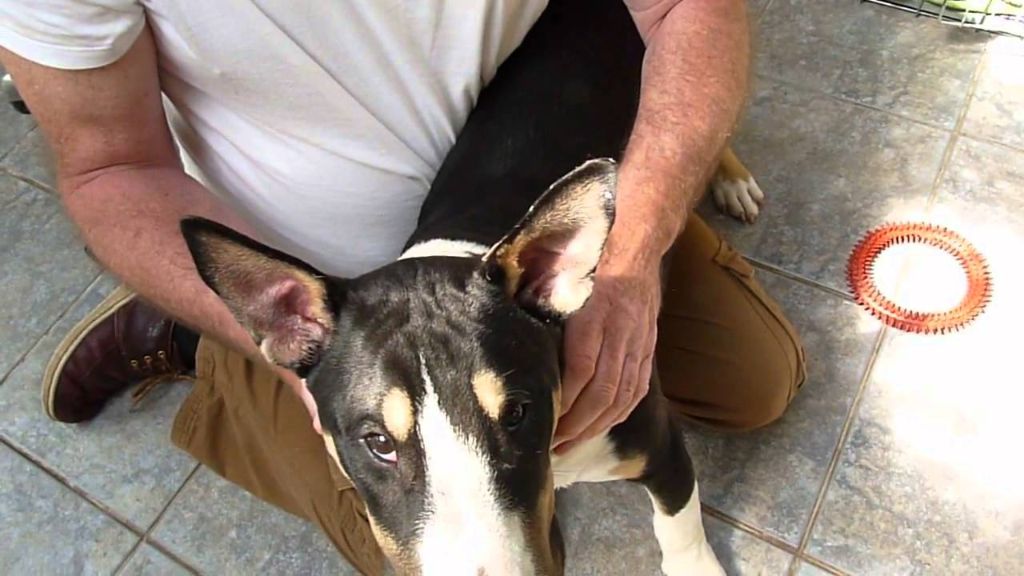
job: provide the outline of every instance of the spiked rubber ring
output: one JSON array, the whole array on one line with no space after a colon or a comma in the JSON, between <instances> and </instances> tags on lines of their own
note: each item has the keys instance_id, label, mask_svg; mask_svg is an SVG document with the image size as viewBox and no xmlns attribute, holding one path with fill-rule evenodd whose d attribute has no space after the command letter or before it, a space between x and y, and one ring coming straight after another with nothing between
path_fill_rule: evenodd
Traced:
<instances>
[{"instance_id":1,"label":"spiked rubber ring","mask_svg":"<svg viewBox=\"0 0 1024 576\"><path fill-rule=\"evenodd\" d=\"M854 248L847 265L847 280L857 302L888 326L912 333L945 333L959 329L975 319L985 308L991 298L991 284L987 262L979 251L961 235L946 228L924 223L885 224L867 233ZM944 251L956 259L965 273L967 281L966 293L960 302L951 309L939 312L919 312L902 307L882 295L874 281L873 266L879 255L885 250L896 244L917 243L932 246Z\"/></svg>"}]
</instances>

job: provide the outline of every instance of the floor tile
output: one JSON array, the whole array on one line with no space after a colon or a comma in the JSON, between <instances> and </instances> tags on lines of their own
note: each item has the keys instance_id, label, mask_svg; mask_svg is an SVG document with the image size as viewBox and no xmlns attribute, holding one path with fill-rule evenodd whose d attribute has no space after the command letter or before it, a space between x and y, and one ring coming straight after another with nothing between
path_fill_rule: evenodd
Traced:
<instances>
[{"instance_id":1,"label":"floor tile","mask_svg":"<svg viewBox=\"0 0 1024 576\"><path fill-rule=\"evenodd\" d=\"M860 382L879 329L878 324L852 304L817 290L765 273L760 273L765 286L779 301L803 337L808 365L808 378L789 411L780 421L761 430L742 434L711 431L703 427L687 426L687 445L698 472L703 501L737 519L770 533L796 546L806 525L853 398Z\"/></svg>"},{"instance_id":2,"label":"floor tile","mask_svg":"<svg viewBox=\"0 0 1024 576\"><path fill-rule=\"evenodd\" d=\"M748 12L751 24L756 24L770 0L747 0Z\"/></svg>"},{"instance_id":3,"label":"floor tile","mask_svg":"<svg viewBox=\"0 0 1024 576\"><path fill-rule=\"evenodd\" d=\"M105 275L12 373L0 388L0 434L46 463L74 485L110 508L117 514L143 529L150 525L195 465L191 458L171 445L169 438L170 425L177 408L189 389L187 384L168 384L153 391L136 412L131 411L131 401L127 394L118 398L91 422L77 425L65 425L50 421L40 406L40 383L45 365L57 344L75 322L86 315L116 283Z\"/></svg>"},{"instance_id":4,"label":"floor tile","mask_svg":"<svg viewBox=\"0 0 1024 576\"><path fill-rule=\"evenodd\" d=\"M964 120L963 131L968 134L994 140L1024 149L1024 40L1002 37L991 41L985 56L973 97Z\"/></svg>"},{"instance_id":5,"label":"floor tile","mask_svg":"<svg viewBox=\"0 0 1024 576\"><path fill-rule=\"evenodd\" d=\"M173 503L153 534L154 539L204 573L229 574L358 574L348 566L326 538L313 525L270 506L221 479L213 471L203 468L193 477Z\"/></svg>"},{"instance_id":6,"label":"floor tile","mask_svg":"<svg viewBox=\"0 0 1024 576\"><path fill-rule=\"evenodd\" d=\"M13 149L18 142L36 126L31 116L21 114L17 112L5 101L0 101L0 159L2 159Z\"/></svg>"},{"instance_id":7,"label":"floor tile","mask_svg":"<svg viewBox=\"0 0 1024 576\"><path fill-rule=\"evenodd\" d=\"M0 168L20 177L29 179L46 187L51 191L56 190L56 180L52 154L40 130L36 128L25 135L17 144L0 162Z\"/></svg>"},{"instance_id":8,"label":"floor tile","mask_svg":"<svg viewBox=\"0 0 1024 576\"><path fill-rule=\"evenodd\" d=\"M627 482L610 482L597 484L579 484L560 491L557 497L557 512L567 551L566 572L568 576L599 574L660 574L661 554L653 533L651 503L643 487ZM789 554L706 515L704 521L709 541L729 575L783 575L790 562Z\"/></svg>"},{"instance_id":9,"label":"floor tile","mask_svg":"<svg viewBox=\"0 0 1024 576\"><path fill-rule=\"evenodd\" d=\"M831 576L831 573L805 562L801 562L798 570L796 573L797 576Z\"/></svg>"},{"instance_id":10,"label":"floor tile","mask_svg":"<svg viewBox=\"0 0 1024 576\"><path fill-rule=\"evenodd\" d=\"M851 0L775 0L762 18L758 52L760 73L800 84L952 129L965 102L971 79L989 36L943 25L931 19L917 18L895 10Z\"/></svg>"},{"instance_id":11,"label":"floor tile","mask_svg":"<svg viewBox=\"0 0 1024 576\"><path fill-rule=\"evenodd\" d=\"M98 274L99 268L85 254L72 224L66 219L56 198L9 176L0 174L0 261L5 264L0 282L0 377L8 371L14 364L81 293Z\"/></svg>"},{"instance_id":12,"label":"floor tile","mask_svg":"<svg viewBox=\"0 0 1024 576\"><path fill-rule=\"evenodd\" d=\"M705 527L708 539L719 558L726 573L730 575L753 576L781 576L785 575L792 560L792 555L714 518L705 516Z\"/></svg>"},{"instance_id":13,"label":"floor tile","mask_svg":"<svg viewBox=\"0 0 1024 576\"><path fill-rule=\"evenodd\" d=\"M557 492L556 508L566 547L566 575L579 576L593 574L660 574L660 552L653 533L651 501L642 487L626 482L611 482L598 484L578 484Z\"/></svg>"},{"instance_id":14,"label":"floor tile","mask_svg":"<svg viewBox=\"0 0 1024 576\"><path fill-rule=\"evenodd\" d=\"M0 445L0 526L0 574L74 574L79 575L110 574L136 542L137 536L125 529L6 446Z\"/></svg>"},{"instance_id":15,"label":"floor tile","mask_svg":"<svg viewBox=\"0 0 1024 576\"><path fill-rule=\"evenodd\" d=\"M118 576L186 576L193 573L168 557L152 546L145 544L136 551Z\"/></svg>"},{"instance_id":16,"label":"floor tile","mask_svg":"<svg viewBox=\"0 0 1024 576\"><path fill-rule=\"evenodd\" d=\"M959 142L936 205L934 220L961 231L989 257L995 290L991 306L976 322L959 333L943 336L892 335L882 348L864 396L863 403L824 506L809 549L812 554L853 573L915 574L924 573L977 574L1024 574L1024 496L1019 479L1024 475L1024 462L1018 457L1024 426L1020 413L1024 392L1020 382L1018 333L1024 319L1024 275L1020 268L1020 254L1024 253L1024 200L1017 191L1024 188L1024 154L964 139Z\"/></svg>"},{"instance_id":17,"label":"floor tile","mask_svg":"<svg viewBox=\"0 0 1024 576\"><path fill-rule=\"evenodd\" d=\"M757 224L748 227L719 214L708 202L701 209L712 225L721 230L745 253L806 277L845 290L845 260L850 250L867 229L888 220L911 219L923 212L950 135L943 131L762 79L753 99L750 111L734 145L738 154L751 170L768 197Z\"/></svg>"}]
</instances>

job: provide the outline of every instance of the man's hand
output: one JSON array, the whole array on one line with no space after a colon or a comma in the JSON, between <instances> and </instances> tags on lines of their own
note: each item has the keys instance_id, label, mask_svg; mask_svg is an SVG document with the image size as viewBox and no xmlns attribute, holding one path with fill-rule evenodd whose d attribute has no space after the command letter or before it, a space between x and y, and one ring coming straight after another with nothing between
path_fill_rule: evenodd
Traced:
<instances>
[{"instance_id":1,"label":"man's hand","mask_svg":"<svg viewBox=\"0 0 1024 576\"><path fill-rule=\"evenodd\" d=\"M651 250L637 259L616 255L614 247L610 246L605 259L598 267L593 293L585 307L567 321L564 338L565 370L562 387L562 416L558 423L555 438L556 453L561 453L625 420L648 391L652 371L657 330L657 318L661 302L660 254Z\"/></svg>"},{"instance_id":2,"label":"man's hand","mask_svg":"<svg viewBox=\"0 0 1024 576\"><path fill-rule=\"evenodd\" d=\"M647 46L636 121L619 170L616 215L603 262L599 265L591 300L566 324L562 411L554 442L558 454L626 419L647 392L652 369L660 295L660 261L683 228L688 213L700 197L739 114L747 84L749 39L746 6L743 0L625 0Z\"/></svg>"}]
</instances>

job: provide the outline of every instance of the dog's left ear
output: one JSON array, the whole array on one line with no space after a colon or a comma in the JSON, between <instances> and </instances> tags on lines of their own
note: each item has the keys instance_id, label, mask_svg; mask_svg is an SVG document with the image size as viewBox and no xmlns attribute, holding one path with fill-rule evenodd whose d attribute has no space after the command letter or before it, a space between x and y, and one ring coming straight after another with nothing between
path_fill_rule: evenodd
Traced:
<instances>
[{"instance_id":1,"label":"dog's left ear","mask_svg":"<svg viewBox=\"0 0 1024 576\"><path fill-rule=\"evenodd\" d=\"M539 198L526 215L508 235L491 248L484 257L484 269L489 278L501 282L507 294L524 307L548 316L564 319L584 306L592 291L594 274L614 219L616 178L616 163L608 158L586 162L557 181Z\"/></svg>"},{"instance_id":2,"label":"dog's left ear","mask_svg":"<svg viewBox=\"0 0 1024 576\"><path fill-rule=\"evenodd\" d=\"M181 229L200 275L206 284L217 293L242 326L248 331L263 354L269 361L297 372L301 376L316 363L329 342L334 326L324 276L305 263L272 249L217 223L200 218L189 218L181 222Z\"/></svg>"}]
</instances>

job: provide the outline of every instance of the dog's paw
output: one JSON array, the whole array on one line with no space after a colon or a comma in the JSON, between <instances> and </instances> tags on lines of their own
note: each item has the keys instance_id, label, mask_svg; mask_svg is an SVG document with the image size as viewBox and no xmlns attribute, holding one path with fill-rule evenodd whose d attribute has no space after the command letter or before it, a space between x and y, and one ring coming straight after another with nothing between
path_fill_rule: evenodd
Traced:
<instances>
[{"instance_id":1,"label":"dog's paw","mask_svg":"<svg viewBox=\"0 0 1024 576\"><path fill-rule=\"evenodd\" d=\"M665 556L662 562L662 570L665 576L727 576L709 545L705 542L699 545L692 546Z\"/></svg>"},{"instance_id":2,"label":"dog's paw","mask_svg":"<svg viewBox=\"0 0 1024 576\"><path fill-rule=\"evenodd\" d=\"M714 201L719 210L728 214L735 218L751 225L759 215L760 208L766 196L751 175L744 180L720 176L714 177L711 188Z\"/></svg>"}]
</instances>

